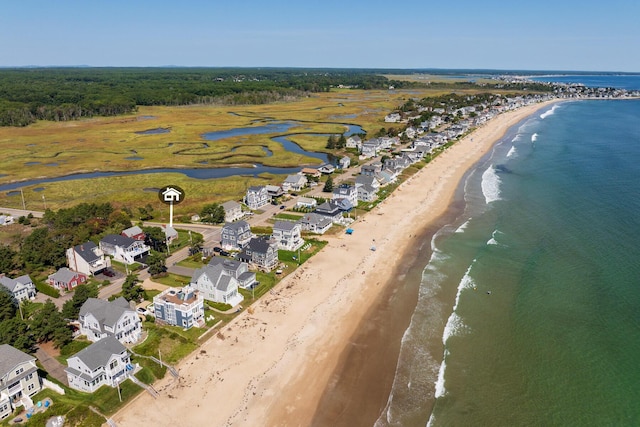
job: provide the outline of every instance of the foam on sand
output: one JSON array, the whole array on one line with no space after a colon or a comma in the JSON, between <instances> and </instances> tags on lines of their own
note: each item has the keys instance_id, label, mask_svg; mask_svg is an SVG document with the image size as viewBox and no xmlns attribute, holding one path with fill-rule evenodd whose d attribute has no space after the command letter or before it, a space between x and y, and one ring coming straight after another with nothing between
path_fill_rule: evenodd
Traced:
<instances>
[{"instance_id":1,"label":"foam on sand","mask_svg":"<svg viewBox=\"0 0 640 427\"><path fill-rule=\"evenodd\" d=\"M496 169L491 165L482 175L482 180L481 184L482 192L485 198L486 203L488 204L495 201L500 200L500 186L501 180L497 173Z\"/></svg>"}]
</instances>

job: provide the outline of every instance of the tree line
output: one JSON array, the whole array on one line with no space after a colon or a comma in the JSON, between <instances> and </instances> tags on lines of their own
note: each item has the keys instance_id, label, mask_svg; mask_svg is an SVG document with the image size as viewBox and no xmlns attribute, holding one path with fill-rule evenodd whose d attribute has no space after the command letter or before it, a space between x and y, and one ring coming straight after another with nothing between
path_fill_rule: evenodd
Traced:
<instances>
[{"instance_id":1,"label":"tree line","mask_svg":"<svg viewBox=\"0 0 640 427\"><path fill-rule=\"evenodd\" d=\"M138 106L204 104L262 104L300 96L310 92L323 92L339 85L362 89L383 89L392 85L397 88L419 86L419 83L392 81L369 70L331 69L280 69L274 68L256 69L210 68L22 68L0 70L0 126L25 126L37 120L65 121L94 116L110 116L135 112Z\"/></svg>"}]
</instances>

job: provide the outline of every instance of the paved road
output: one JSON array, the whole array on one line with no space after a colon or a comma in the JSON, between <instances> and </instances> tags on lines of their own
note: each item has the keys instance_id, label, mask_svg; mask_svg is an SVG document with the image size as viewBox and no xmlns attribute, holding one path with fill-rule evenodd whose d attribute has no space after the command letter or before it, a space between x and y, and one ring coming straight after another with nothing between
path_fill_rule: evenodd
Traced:
<instances>
[{"instance_id":1,"label":"paved road","mask_svg":"<svg viewBox=\"0 0 640 427\"><path fill-rule=\"evenodd\" d=\"M30 214L37 218L42 218L45 213L41 211L25 210L17 209L2 207L0 207L0 213L5 214L9 214L17 220L21 216L26 216Z\"/></svg>"},{"instance_id":2,"label":"paved road","mask_svg":"<svg viewBox=\"0 0 640 427\"><path fill-rule=\"evenodd\" d=\"M68 381L67 376L64 370L65 366L61 364L58 360L51 356L45 351L39 347L37 347L36 352L36 356L43 366L46 372L65 385L68 386Z\"/></svg>"}]
</instances>

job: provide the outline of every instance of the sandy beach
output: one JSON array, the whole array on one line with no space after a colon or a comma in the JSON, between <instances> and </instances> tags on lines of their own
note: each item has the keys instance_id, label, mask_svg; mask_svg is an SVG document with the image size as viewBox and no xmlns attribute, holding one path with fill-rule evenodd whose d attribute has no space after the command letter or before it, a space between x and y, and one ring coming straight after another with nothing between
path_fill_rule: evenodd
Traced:
<instances>
[{"instance_id":1,"label":"sandy beach","mask_svg":"<svg viewBox=\"0 0 640 427\"><path fill-rule=\"evenodd\" d=\"M161 393L157 400L144 392L113 417L118 426L161 425L192 426L304 426L312 424L318 405L345 350L367 314L381 296L393 291L394 277L413 240L446 211L462 177L504 134L507 129L550 103L541 103L499 115L444 152L404 183L383 203L353 224L354 234L329 237L329 244L318 254L279 284L273 291L206 342L178 366L181 378L168 376L153 386Z\"/></svg>"}]
</instances>

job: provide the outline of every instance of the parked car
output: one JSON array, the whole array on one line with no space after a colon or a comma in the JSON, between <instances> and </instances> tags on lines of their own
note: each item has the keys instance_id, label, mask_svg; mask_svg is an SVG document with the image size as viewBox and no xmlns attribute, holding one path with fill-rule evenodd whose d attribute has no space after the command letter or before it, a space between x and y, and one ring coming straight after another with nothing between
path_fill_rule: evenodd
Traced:
<instances>
[{"instance_id":1,"label":"parked car","mask_svg":"<svg viewBox=\"0 0 640 427\"><path fill-rule=\"evenodd\" d=\"M218 252L220 253L219 254L222 256L229 256L230 254L229 252L222 250Z\"/></svg>"},{"instance_id":2,"label":"parked car","mask_svg":"<svg viewBox=\"0 0 640 427\"><path fill-rule=\"evenodd\" d=\"M222 248L220 247L215 247L214 246L213 251L219 253L222 251Z\"/></svg>"},{"instance_id":3,"label":"parked car","mask_svg":"<svg viewBox=\"0 0 640 427\"><path fill-rule=\"evenodd\" d=\"M104 275L109 277L113 277L115 276L115 272L111 271L113 270L105 269L103 272Z\"/></svg>"},{"instance_id":4,"label":"parked car","mask_svg":"<svg viewBox=\"0 0 640 427\"><path fill-rule=\"evenodd\" d=\"M286 206L284 205L282 205L278 208L282 210L286 208Z\"/></svg>"}]
</instances>

